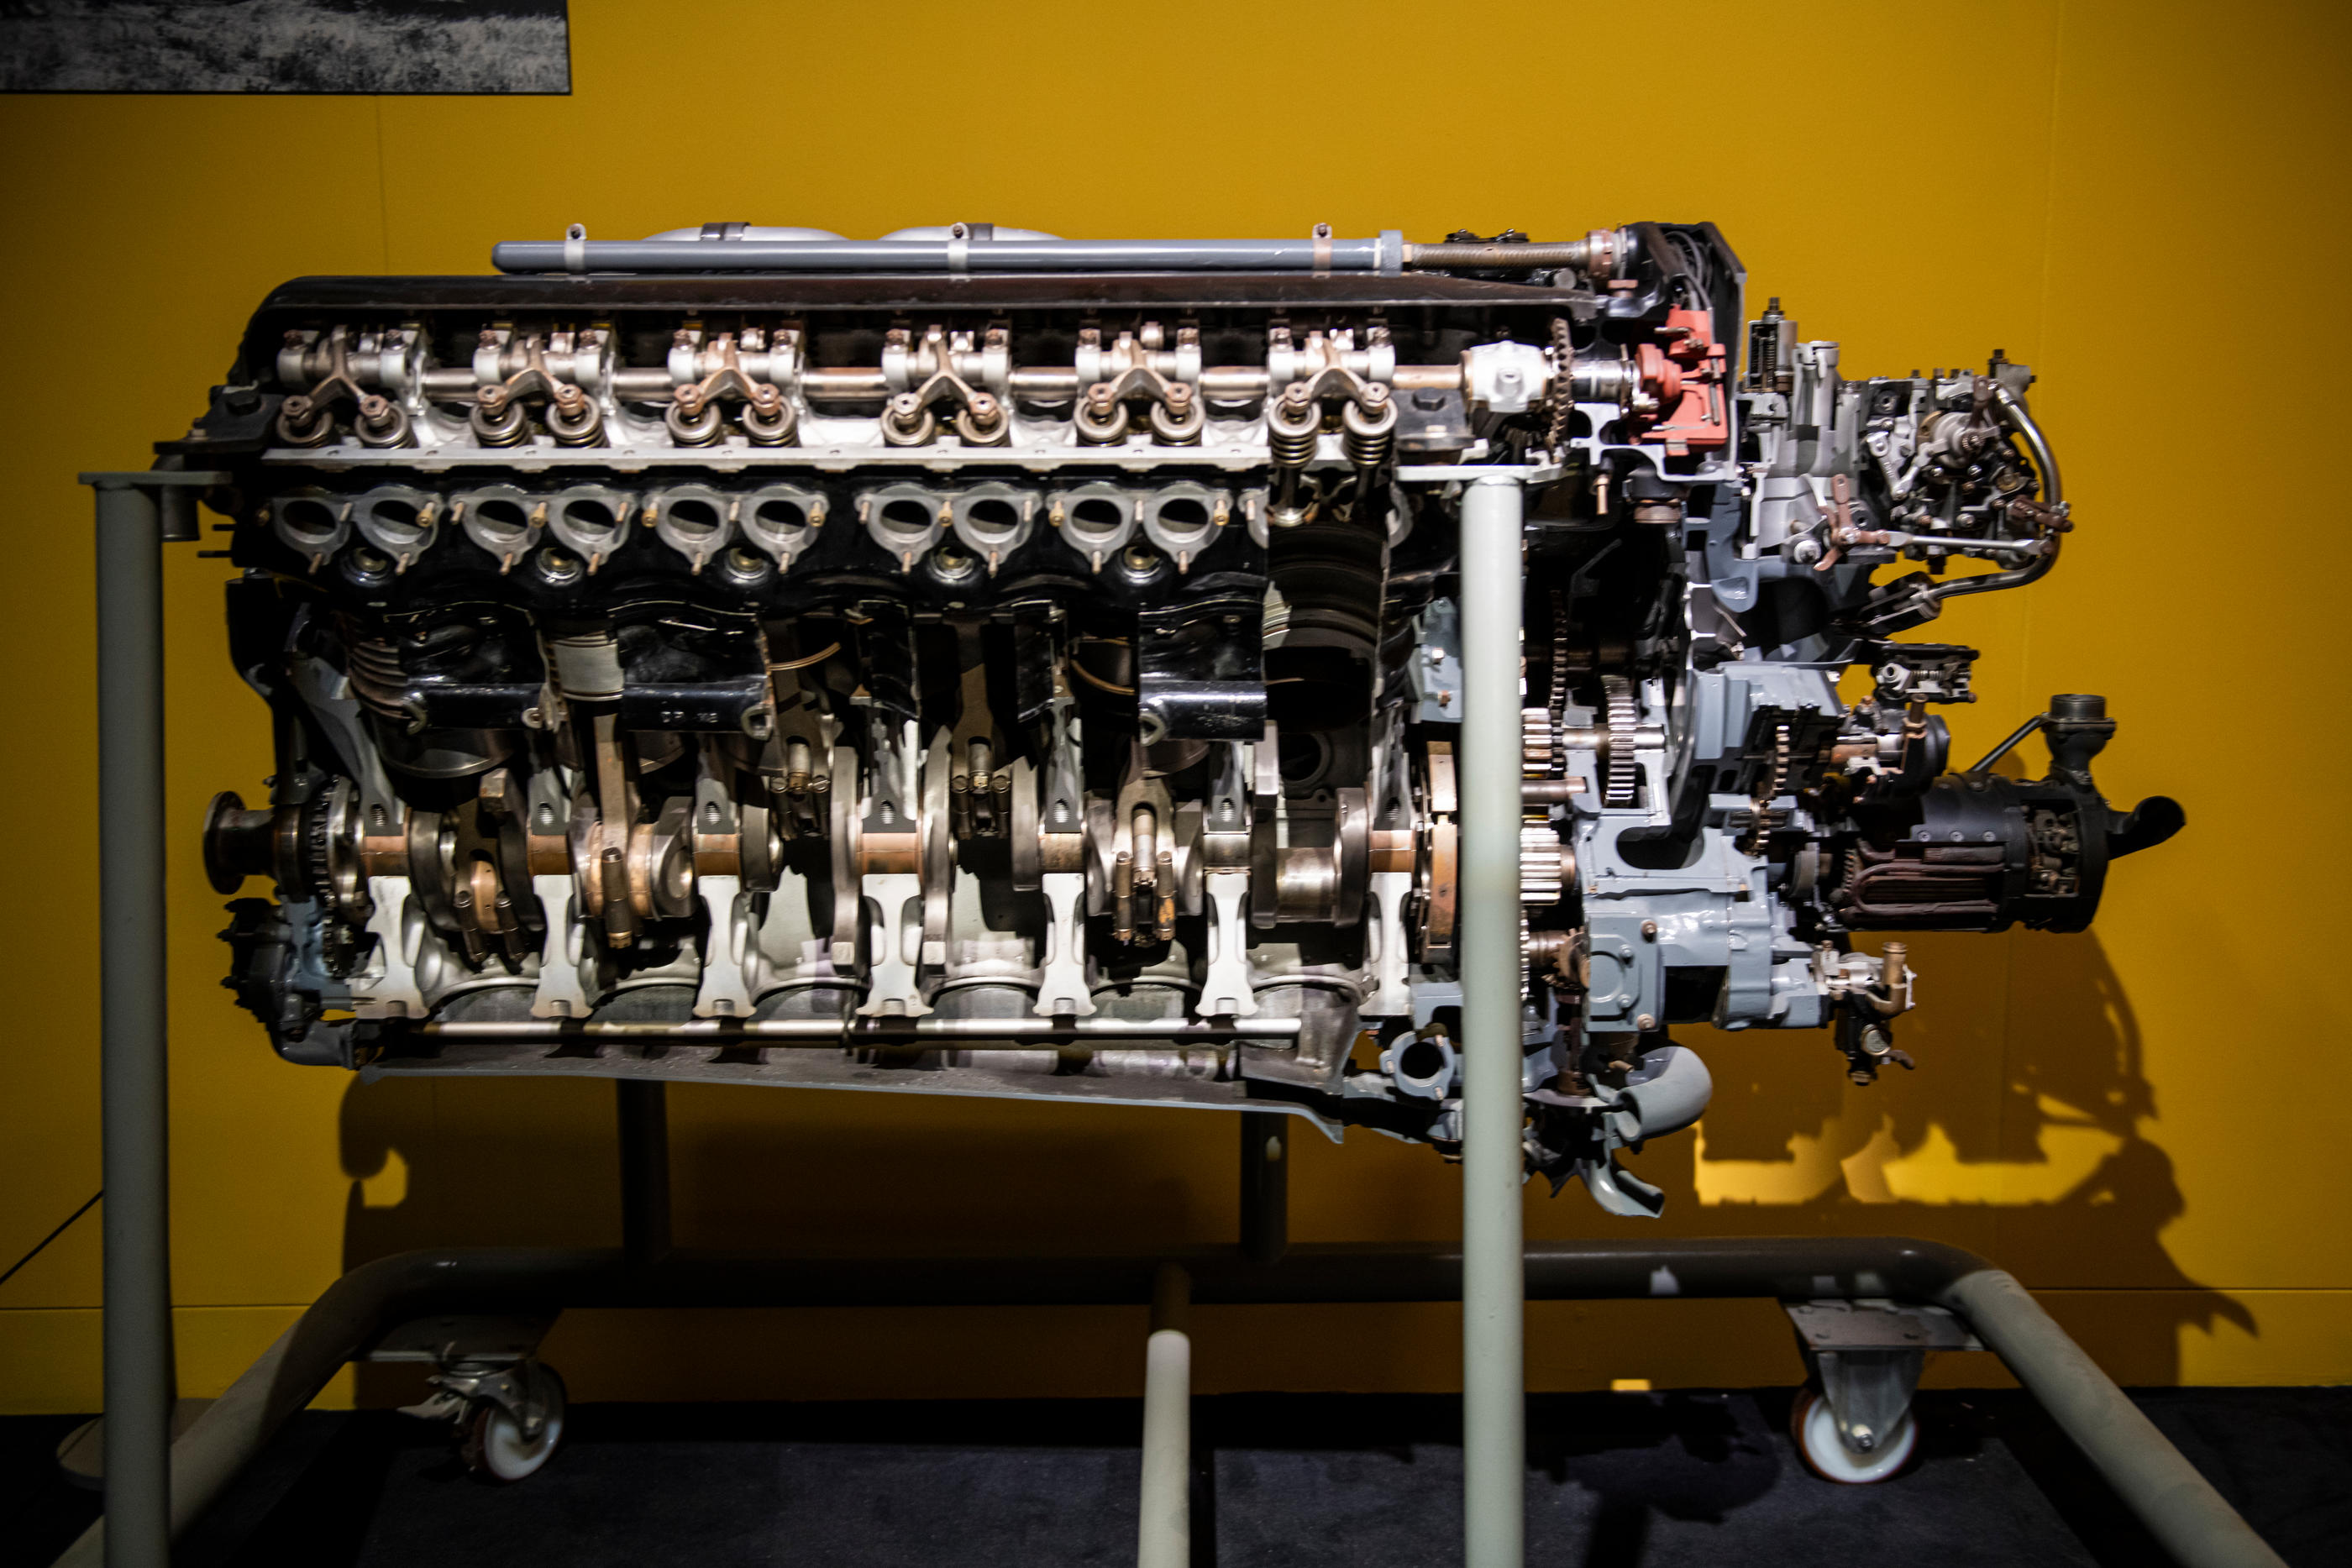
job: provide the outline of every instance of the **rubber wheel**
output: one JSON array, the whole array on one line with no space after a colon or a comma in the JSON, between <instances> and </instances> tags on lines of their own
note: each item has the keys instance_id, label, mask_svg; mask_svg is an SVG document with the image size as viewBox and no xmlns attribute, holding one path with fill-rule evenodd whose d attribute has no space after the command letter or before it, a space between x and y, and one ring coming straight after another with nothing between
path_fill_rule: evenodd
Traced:
<instances>
[{"instance_id":1,"label":"rubber wheel","mask_svg":"<svg viewBox=\"0 0 2352 1568\"><path fill-rule=\"evenodd\" d=\"M1790 1433L1801 1460L1814 1475L1828 1481L1851 1485L1873 1484L1891 1479L1905 1468L1916 1452L1918 1437L1916 1423L1907 1410L1891 1437L1867 1455L1853 1451L1840 1438L1830 1406L1819 1392L1809 1387L1801 1392L1791 1411Z\"/></svg>"},{"instance_id":2,"label":"rubber wheel","mask_svg":"<svg viewBox=\"0 0 2352 1568\"><path fill-rule=\"evenodd\" d=\"M551 1369L534 1363L528 1371L530 1397L547 1411L536 1438L527 1438L518 1420L502 1406L485 1401L467 1424L462 1457L474 1474L493 1482L510 1483L526 1479L544 1467L560 1445L565 1424L566 1394L562 1379Z\"/></svg>"}]
</instances>

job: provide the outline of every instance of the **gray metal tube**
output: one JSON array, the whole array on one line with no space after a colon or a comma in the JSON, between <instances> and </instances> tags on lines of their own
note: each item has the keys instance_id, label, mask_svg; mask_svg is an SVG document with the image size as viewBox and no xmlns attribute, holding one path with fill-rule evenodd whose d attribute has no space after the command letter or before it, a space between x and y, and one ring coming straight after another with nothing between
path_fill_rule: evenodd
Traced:
<instances>
[{"instance_id":1,"label":"gray metal tube","mask_svg":"<svg viewBox=\"0 0 2352 1568\"><path fill-rule=\"evenodd\" d=\"M160 515L154 494L120 476L96 480L101 1076L103 1164L103 1447L108 1568L163 1568L168 1558L170 1425L173 1393L169 1259L163 768L163 751Z\"/></svg>"},{"instance_id":2,"label":"gray metal tube","mask_svg":"<svg viewBox=\"0 0 2352 1568\"><path fill-rule=\"evenodd\" d=\"M1166 1263L1156 1273L1147 1352L1139 1521L1139 1568L1191 1568L1191 1542L1189 1508L1191 1358L1188 1327L1190 1280L1182 1267Z\"/></svg>"},{"instance_id":3,"label":"gray metal tube","mask_svg":"<svg viewBox=\"0 0 2352 1568\"><path fill-rule=\"evenodd\" d=\"M1402 247L1400 240L1377 238L1317 240L1305 238L1214 240L883 241L716 242L683 241L585 242L586 270L602 272L1079 273L1221 270L1227 271L1376 272L1401 265ZM493 266L510 274L567 271L566 242L501 242L493 246Z\"/></svg>"},{"instance_id":4,"label":"gray metal tube","mask_svg":"<svg viewBox=\"0 0 2352 1568\"><path fill-rule=\"evenodd\" d=\"M1519 881L1521 748L1522 489L1516 476L1472 480L1460 510L1464 714L1456 771L1460 806L1459 971L1463 991L1464 1411L1466 1568L1520 1568L1524 1561L1523 1176L1522 1025Z\"/></svg>"},{"instance_id":5,"label":"gray metal tube","mask_svg":"<svg viewBox=\"0 0 2352 1568\"><path fill-rule=\"evenodd\" d=\"M802 1258L676 1253L649 1267L617 1250L481 1249L401 1254L365 1264L341 1278L173 1447L174 1531L199 1517L277 1430L383 1328L434 1313L611 1307L1131 1304L1150 1295L1166 1260L1131 1257ZM2278 1561L2154 1430L2134 1427L2129 1402L2009 1278L1961 1249L1904 1238L1809 1238L1537 1242L1526 1254L1527 1293L1535 1300L1780 1298L1785 1300L1879 1298L1935 1301L1962 1313L2085 1452L2094 1454L2128 1507L2192 1568L2274 1568ZM1452 1246L1302 1244L1270 1268L1226 1248L1183 1253L1192 1300L1209 1304L1432 1301L1458 1298L1464 1283L1463 1250ZM58 1562L98 1568L105 1526L101 1521ZM2210 1530L2187 1531L2162 1522L2167 1510L2200 1520Z\"/></svg>"},{"instance_id":6,"label":"gray metal tube","mask_svg":"<svg viewBox=\"0 0 2352 1568\"><path fill-rule=\"evenodd\" d=\"M1961 1314L2046 1409L2152 1534L2186 1568L2285 1568L2283 1561L2015 1280L2003 1270L1987 1269L1963 1276L1939 1293L1940 1301Z\"/></svg>"}]
</instances>

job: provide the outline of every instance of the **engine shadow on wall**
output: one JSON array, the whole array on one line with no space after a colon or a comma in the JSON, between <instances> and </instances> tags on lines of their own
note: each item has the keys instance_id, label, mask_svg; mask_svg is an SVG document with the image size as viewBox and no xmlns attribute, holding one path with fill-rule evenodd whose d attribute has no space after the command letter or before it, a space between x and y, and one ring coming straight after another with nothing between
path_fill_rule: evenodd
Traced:
<instances>
[{"instance_id":1,"label":"engine shadow on wall","mask_svg":"<svg viewBox=\"0 0 2352 1568\"><path fill-rule=\"evenodd\" d=\"M2181 1329L2260 1331L2248 1308L2184 1274L2161 1240L2185 1204L2165 1149L2133 1008L2096 937L2019 932L2003 941L1923 936L1914 959L1935 988L1904 1026L1918 1071L1853 1088L1827 1031L1681 1032L1710 1061L1717 1093L1696 1135L1659 1140L1632 1163L1670 1197L1662 1225L1612 1218L1569 1193L1532 1201L1530 1235L1902 1234L1979 1250L2040 1290L2112 1290L2092 1345L2118 1375L2137 1384L2177 1380ZM672 1090L674 1196L681 1245L835 1252L1130 1251L1221 1241L1234 1235L1234 1146L1228 1115L897 1094L700 1087ZM398 1079L348 1088L341 1107L342 1163L352 1178L342 1250L346 1269L406 1249L474 1245L612 1246L619 1230L614 1092L603 1081ZM1459 1186L1417 1149L1359 1130L1328 1152L1303 1128L1293 1192L1294 1229L1320 1239L1421 1240L1455 1233Z\"/></svg>"},{"instance_id":2,"label":"engine shadow on wall","mask_svg":"<svg viewBox=\"0 0 2352 1568\"><path fill-rule=\"evenodd\" d=\"M1819 1035L1694 1035L1716 1074L1717 1092L1693 1142L1637 1162L1648 1177L1668 1186L1692 1227L1709 1233L1902 1234L1942 1240L1983 1253L2038 1291L2104 1290L2136 1293L2104 1316L2095 1349L2121 1380L2141 1384L2178 1380L2181 1329L2212 1333L2223 1322L2252 1335L2260 1325L2245 1305L2186 1276L2166 1249L2161 1234L2187 1207L2160 1136L2160 1105L2144 1071L2140 1024L2097 936L2012 932L2004 942L1924 934L1916 939L1914 963L1933 987L1906 1022L1904 1039L1919 1067L1863 1089L1848 1084L1825 1042L1818 1064L1802 1059Z\"/></svg>"},{"instance_id":3,"label":"engine shadow on wall","mask_svg":"<svg viewBox=\"0 0 2352 1568\"><path fill-rule=\"evenodd\" d=\"M1231 1114L882 1092L671 1084L668 1094L675 1240L692 1249L903 1255L1145 1252L1233 1239L1236 1224L1237 1128ZM342 1166L351 1177L343 1234L343 1269L410 1249L468 1247L614 1247L621 1236L616 1092L604 1079L394 1077L345 1089L340 1120ZM415 1368L358 1367L358 1402L374 1408L420 1397ZM799 1381L787 1366L801 1336L788 1343L732 1344L761 1376ZM1052 1356L1044 1328L1020 1332L992 1358L1036 1366ZM677 1347L633 1344L626 1355L656 1363ZM877 1380L902 1386L912 1375L877 1367ZM604 1380L584 1364L575 1368L583 1389ZM953 1317L939 1316L940 1333L954 1338ZM653 1375L631 1369L625 1381L640 1386Z\"/></svg>"},{"instance_id":4,"label":"engine shadow on wall","mask_svg":"<svg viewBox=\"0 0 2352 1568\"><path fill-rule=\"evenodd\" d=\"M233 94L569 94L570 89L568 0L0 0L0 92Z\"/></svg>"}]
</instances>

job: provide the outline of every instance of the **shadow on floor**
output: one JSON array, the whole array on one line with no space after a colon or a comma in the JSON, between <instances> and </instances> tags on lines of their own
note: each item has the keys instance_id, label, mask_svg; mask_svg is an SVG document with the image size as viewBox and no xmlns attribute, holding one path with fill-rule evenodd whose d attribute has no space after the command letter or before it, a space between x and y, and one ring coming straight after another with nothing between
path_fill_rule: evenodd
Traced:
<instances>
[{"instance_id":1,"label":"shadow on floor","mask_svg":"<svg viewBox=\"0 0 2352 1568\"><path fill-rule=\"evenodd\" d=\"M519 1487L485 1486L458 1466L441 1429L387 1411L305 1415L176 1554L182 1568L397 1568L557 1562L577 1568L665 1562L712 1568L786 1563L992 1568L1133 1562L1139 1412L1132 1401L581 1406L551 1468ZM1541 1396L1529 1402L1528 1562L1588 1568L1664 1568L1736 1562L1756 1568L1846 1561L2137 1567L2164 1561L2033 1404L2016 1392L1922 1395L1923 1454L1914 1472L1880 1488L1834 1488L1802 1470L1786 1437L1787 1392ZM1282 1396L1204 1397L1196 1406L1196 1568L1308 1568L1459 1562L1459 1402L1448 1396ZM2143 1392L2141 1406L2297 1568L2352 1561L2352 1389L2193 1389ZM91 1516L94 1500L56 1479L46 1456L71 1418L0 1420L0 1500L26 1563L46 1563Z\"/></svg>"}]
</instances>

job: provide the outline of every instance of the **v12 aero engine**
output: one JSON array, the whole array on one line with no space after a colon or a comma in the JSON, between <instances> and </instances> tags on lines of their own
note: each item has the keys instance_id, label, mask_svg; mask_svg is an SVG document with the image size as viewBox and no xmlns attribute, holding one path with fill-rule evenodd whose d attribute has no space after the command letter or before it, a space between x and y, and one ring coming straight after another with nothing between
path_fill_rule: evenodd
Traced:
<instances>
[{"instance_id":1,"label":"v12 aero engine","mask_svg":"<svg viewBox=\"0 0 2352 1568\"><path fill-rule=\"evenodd\" d=\"M1956 597L2022 586L2051 570L2072 519L2020 365L1853 381L1777 307L1745 320L1740 265L1711 225L1637 224L1560 244L1499 238L1087 243L968 224L854 243L815 231L714 225L637 242L501 245L499 277L305 278L265 300L210 408L163 462L226 475L233 657L275 716L276 769L266 803L215 800L204 847L215 887L270 878L278 897L232 903L233 986L289 1061L383 1071L576 1071L1285 1110L1455 1149L1460 1134L1461 796L1470 770L1517 769L1526 1149L1531 1167L1637 1215L1660 1202L1613 1155L1695 1121L1710 1082L1671 1026L1828 1028L1855 1079L1908 1061L1894 1036L1915 989L1902 941L1858 952L1854 933L2084 926L2113 859L2162 841L2182 820L2168 799L2115 810L2091 778L2114 724L2096 695L2061 695L2037 718L2052 760L2040 779L1949 767L1940 705L1970 701L1971 648L1897 639ZM1525 538L1520 744L1500 758L1462 754L1462 625L1457 550L1465 487L1509 486ZM1874 689L1848 706L1837 680L1857 665Z\"/></svg>"}]
</instances>

